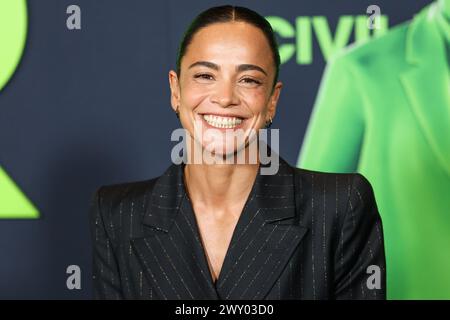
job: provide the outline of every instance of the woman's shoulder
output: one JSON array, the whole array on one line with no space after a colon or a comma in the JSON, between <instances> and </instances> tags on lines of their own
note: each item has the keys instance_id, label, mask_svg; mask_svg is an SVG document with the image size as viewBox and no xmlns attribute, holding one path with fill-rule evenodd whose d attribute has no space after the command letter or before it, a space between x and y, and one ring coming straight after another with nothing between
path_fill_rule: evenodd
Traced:
<instances>
[{"instance_id":1,"label":"woman's shoulder","mask_svg":"<svg viewBox=\"0 0 450 320\"><path fill-rule=\"evenodd\" d=\"M314 179L321 182L326 183L335 183L340 181L350 183L356 182L358 184L366 184L370 185L370 183L366 177L362 174L357 172L347 173L342 173L312 170L303 168L293 167L295 174L305 179L312 181Z\"/></svg>"},{"instance_id":2,"label":"woman's shoulder","mask_svg":"<svg viewBox=\"0 0 450 320\"><path fill-rule=\"evenodd\" d=\"M155 177L149 179L125 182L103 185L98 188L96 192L98 195L98 197L102 199L102 203L107 203L110 207L114 207L122 205L126 202L138 201L139 200L146 197L152 190L156 182L159 177Z\"/></svg>"},{"instance_id":3,"label":"woman's shoulder","mask_svg":"<svg viewBox=\"0 0 450 320\"><path fill-rule=\"evenodd\" d=\"M95 191L93 199L91 203L90 218L93 224L96 224L98 220L103 221L106 232L111 235L118 234L123 231L121 226L131 224L131 221L144 214L146 209L148 200L151 196L157 178L151 178L151 179L118 183L112 184L102 185Z\"/></svg>"},{"instance_id":4,"label":"woman's shoulder","mask_svg":"<svg viewBox=\"0 0 450 320\"><path fill-rule=\"evenodd\" d=\"M368 179L362 173L341 173L318 171L294 167L293 169L297 178L297 183L304 192L309 193L310 197L316 197L321 195L338 199L356 202L374 202L375 198L373 188Z\"/></svg>"},{"instance_id":5,"label":"woman's shoulder","mask_svg":"<svg viewBox=\"0 0 450 320\"><path fill-rule=\"evenodd\" d=\"M171 164L167 168L161 175L148 179L104 185L98 188L96 192L97 196L102 199L102 203L107 206L107 210L113 211L113 209L118 209L123 212L127 211L131 211L132 208L142 207L146 207L152 196L155 186L168 185L169 187L173 185L173 180L179 178L180 172L180 166L175 164Z\"/></svg>"}]
</instances>

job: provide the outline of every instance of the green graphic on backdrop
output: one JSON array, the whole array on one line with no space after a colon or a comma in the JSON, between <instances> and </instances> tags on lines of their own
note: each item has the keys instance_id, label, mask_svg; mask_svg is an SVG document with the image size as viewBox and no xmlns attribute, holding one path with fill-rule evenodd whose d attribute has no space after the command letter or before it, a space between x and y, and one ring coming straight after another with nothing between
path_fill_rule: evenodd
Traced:
<instances>
[{"instance_id":1,"label":"green graphic on backdrop","mask_svg":"<svg viewBox=\"0 0 450 320\"><path fill-rule=\"evenodd\" d=\"M25 196L20 189L0 166L0 219L6 219L39 218L39 212L29 200Z\"/></svg>"},{"instance_id":2,"label":"green graphic on backdrop","mask_svg":"<svg viewBox=\"0 0 450 320\"><path fill-rule=\"evenodd\" d=\"M352 16L348 15L344 15L339 17L335 32L332 32L326 16L300 16L295 19L295 23L292 23L284 18L277 16L266 16L274 31L282 40L279 49L281 63L285 63L295 57L296 64L303 65L309 65L313 63L313 42L315 38L319 45L319 49L325 61L351 43L351 35L354 34L354 43L361 43L369 39L374 36L379 36L385 33L388 29L388 16L382 14L377 18L379 22L378 27L371 31L367 26L368 22L369 16L363 15Z\"/></svg>"},{"instance_id":3,"label":"green graphic on backdrop","mask_svg":"<svg viewBox=\"0 0 450 320\"><path fill-rule=\"evenodd\" d=\"M0 94L13 74L19 63L24 49L27 32L27 9L26 0L0 0ZM39 212L4 170L0 166L0 219L4 219L39 218Z\"/></svg>"}]
</instances>

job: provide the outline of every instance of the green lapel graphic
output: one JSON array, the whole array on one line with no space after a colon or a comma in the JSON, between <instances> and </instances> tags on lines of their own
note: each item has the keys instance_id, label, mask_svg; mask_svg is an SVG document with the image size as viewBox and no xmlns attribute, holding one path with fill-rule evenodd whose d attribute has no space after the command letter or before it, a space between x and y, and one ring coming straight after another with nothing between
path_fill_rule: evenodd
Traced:
<instances>
[{"instance_id":1,"label":"green lapel graphic","mask_svg":"<svg viewBox=\"0 0 450 320\"><path fill-rule=\"evenodd\" d=\"M19 63L24 49L27 33L27 7L26 0L0 0L0 93L13 74ZM35 206L30 202L20 189L0 166L0 219L39 218L39 213Z\"/></svg>"}]
</instances>

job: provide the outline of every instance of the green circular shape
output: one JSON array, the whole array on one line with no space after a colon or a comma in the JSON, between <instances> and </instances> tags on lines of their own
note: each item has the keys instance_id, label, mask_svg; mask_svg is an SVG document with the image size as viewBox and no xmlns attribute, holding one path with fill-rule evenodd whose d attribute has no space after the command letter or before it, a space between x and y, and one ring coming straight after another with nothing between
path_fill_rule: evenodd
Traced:
<instances>
[{"instance_id":1,"label":"green circular shape","mask_svg":"<svg viewBox=\"0 0 450 320\"><path fill-rule=\"evenodd\" d=\"M27 5L26 0L0 0L0 92L11 77L19 64L25 45L27 33L28 18L27 17Z\"/></svg>"}]
</instances>

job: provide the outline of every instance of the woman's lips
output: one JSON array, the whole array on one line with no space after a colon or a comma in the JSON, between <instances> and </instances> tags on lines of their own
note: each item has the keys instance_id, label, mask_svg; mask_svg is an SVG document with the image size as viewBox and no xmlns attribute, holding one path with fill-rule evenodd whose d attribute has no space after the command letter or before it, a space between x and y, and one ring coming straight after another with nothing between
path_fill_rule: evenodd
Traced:
<instances>
[{"instance_id":1,"label":"woman's lips","mask_svg":"<svg viewBox=\"0 0 450 320\"><path fill-rule=\"evenodd\" d=\"M221 116L213 114L200 114L199 116L201 117L208 127L210 127L218 129L234 129L242 127L245 120L245 119L240 117L234 116Z\"/></svg>"}]
</instances>

